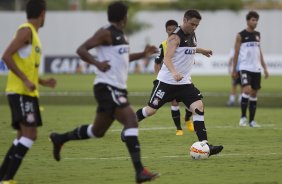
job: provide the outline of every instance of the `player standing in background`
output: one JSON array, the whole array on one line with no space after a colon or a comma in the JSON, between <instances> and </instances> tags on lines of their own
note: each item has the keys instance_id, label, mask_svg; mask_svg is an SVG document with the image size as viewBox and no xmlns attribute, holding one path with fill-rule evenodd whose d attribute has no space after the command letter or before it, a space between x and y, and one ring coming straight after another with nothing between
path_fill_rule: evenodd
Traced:
<instances>
[{"instance_id":1,"label":"player standing in background","mask_svg":"<svg viewBox=\"0 0 282 184\"><path fill-rule=\"evenodd\" d=\"M241 80L242 89L241 110L241 117L239 122L239 126L246 126L247 124L246 112L249 105L249 127L261 127L254 120L255 115L257 106L257 95L258 91L261 87L261 65L263 68L266 79L269 76L260 45L261 35L260 37L260 32L254 31L257 26L259 18L259 14L254 11L250 11L246 16L247 28L237 34L235 45L235 49L233 70L232 74L234 79L238 76L237 75L236 67L238 62L238 64Z\"/></svg>"},{"instance_id":2,"label":"player standing in background","mask_svg":"<svg viewBox=\"0 0 282 184\"><path fill-rule=\"evenodd\" d=\"M117 1L110 4L107 11L110 24L101 28L91 37L82 44L76 51L82 60L97 67L96 75L94 83L94 95L98 104L96 112L96 117L93 124L82 125L74 130L62 134L54 133L50 135L53 145L53 152L55 160L59 161L61 148L67 142L73 140L83 140L93 138L100 138L104 136L106 132L115 120L119 121L123 125L126 138L125 142L134 166L136 174L136 182L139 183L150 181L158 177L158 174L149 172L143 165L141 161L141 156L140 145L138 139L138 125L136 116L128 101L127 94L127 87L126 83L128 75L128 66L130 61L136 60L150 55L157 52L157 48L153 46L147 46L144 51L139 53L129 54L129 44L123 32L126 25L128 8L123 2ZM92 48L96 48L97 52L97 61L89 52ZM109 146L108 150L112 150Z\"/></svg>"},{"instance_id":3,"label":"player standing in background","mask_svg":"<svg viewBox=\"0 0 282 184\"><path fill-rule=\"evenodd\" d=\"M167 40L166 53L164 57L164 64L161 68L155 81L151 96L147 106L139 109L136 113L139 122L149 116L151 116L156 113L156 111L166 103L175 99L179 102L183 102L188 109L193 113L194 128L199 141L203 141L207 142L208 139L204 121L204 108L200 91L193 85L190 74L195 61L194 57L196 53L200 53L208 57L212 56L212 51L200 48L197 47L197 43L195 31L201 20L201 16L197 10L189 10L185 12L183 19L183 24L172 33ZM223 146L213 146L208 144L210 149L210 155L216 154L222 151Z\"/></svg>"},{"instance_id":4,"label":"player standing in background","mask_svg":"<svg viewBox=\"0 0 282 184\"><path fill-rule=\"evenodd\" d=\"M228 100L227 105L231 107L235 105L236 96L237 92L237 86L240 86L240 90L239 94L237 98L238 103L240 104L241 102L241 82L239 73L238 68L238 64L237 62L236 70L238 73L237 77L234 79L232 75L233 67L234 61L233 63L234 55L234 49L231 49L229 56L228 66L228 71L231 75L231 90L229 98L229 102Z\"/></svg>"},{"instance_id":5,"label":"player standing in background","mask_svg":"<svg viewBox=\"0 0 282 184\"><path fill-rule=\"evenodd\" d=\"M42 51L42 49L38 33L39 28L43 27L45 18L46 4L45 0L28 0L26 7L27 22L21 25L20 25L14 38L4 53L2 59L5 62L9 69L6 91L12 115L12 127L17 130L17 136L7 153L0 167L0 180L4 184L15 184L14 177L21 164L22 161L26 154L33 144L37 137L37 127L42 125L38 99L39 97L38 84L49 87L55 87L56 83L56 79L50 78L44 80L40 78L38 70L39 68Z\"/></svg>"},{"instance_id":6,"label":"player standing in background","mask_svg":"<svg viewBox=\"0 0 282 184\"><path fill-rule=\"evenodd\" d=\"M176 135L183 135L183 131L181 125L181 119L179 107L179 103L174 99L171 103L171 112L172 118L176 127ZM161 66L163 63L164 56L166 51L167 44L167 40L164 40L159 47L160 49L160 54L157 58L156 56L154 68L156 75L160 70ZM174 20L168 20L165 25L166 31L169 37L174 30L178 27L178 23ZM192 117L192 113L185 108L185 113L186 111L185 118L186 125L189 131L194 131L193 123L192 120L190 120L191 115Z\"/></svg>"}]
</instances>

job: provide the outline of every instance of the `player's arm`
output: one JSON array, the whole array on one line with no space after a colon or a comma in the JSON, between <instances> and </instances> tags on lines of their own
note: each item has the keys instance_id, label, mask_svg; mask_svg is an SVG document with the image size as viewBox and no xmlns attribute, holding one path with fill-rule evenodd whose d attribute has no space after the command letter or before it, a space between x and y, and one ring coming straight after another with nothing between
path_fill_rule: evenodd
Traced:
<instances>
[{"instance_id":1,"label":"player's arm","mask_svg":"<svg viewBox=\"0 0 282 184\"><path fill-rule=\"evenodd\" d=\"M155 60L154 68L155 74L158 74L159 70L160 72L161 64L164 58L164 54L163 45L161 44L159 48L160 48L160 52L159 56L156 57Z\"/></svg>"},{"instance_id":2,"label":"player's arm","mask_svg":"<svg viewBox=\"0 0 282 184\"><path fill-rule=\"evenodd\" d=\"M172 62L172 59L178 46L180 43L180 39L177 35L173 34L168 39L167 44L166 53L164 53L164 63L167 67L168 69L172 74L175 80L178 81L182 80L183 76L179 73L176 70Z\"/></svg>"},{"instance_id":3,"label":"player's arm","mask_svg":"<svg viewBox=\"0 0 282 184\"><path fill-rule=\"evenodd\" d=\"M12 58L13 54L17 52L18 50L31 42L32 37L32 33L30 29L30 28L25 27L20 29L19 29L16 34L16 35L5 51L3 55L2 59L6 64L9 69L18 77L22 80L27 88L31 91L35 90L36 88L35 84L32 83L27 77L17 66Z\"/></svg>"},{"instance_id":4,"label":"player's arm","mask_svg":"<svg viewBox=\"0 0 282 184\"><path fill-rule=\"evenodd\" d=\"M261 48L260 47L260 52L261 64L263 68L265 77L266 79L270 76L269 75L266 64L264 60L264 59Z\"/></svg>"},{"instance_id":5,"label":"player's arm","mask_svg":"<svg viewBox=\"0 0 282 184\"><path fill-rule=\"evenodd\" d=\"M133 53L129 55L129 60L130 62L136 60L146 57L148 57L153 54L158 52L158 50L155 46L149 45L147 45L144 50L143 52Z\"/></svg>"},{"instance_id":6,"label":"player's arm","mask_svg":"<svg viewBox=\"0 0 282 184\"><path fill-rule=\"evenodd\" d=\"M112 42L111 34L110 31L104 29L100 29L91 37L78 47L77 52L77 53L83 61L96 66L99 70L105 72L110 69L109 61L106 61L100 62L94 59L94 57L88 51L100 45L110 45Z\"/></svg>"},{"instance_id":7,"label":"player's arm","mask_svg":"<svg viewBox=\"0 0 282 184\"><path fill-rule=\"evenodd\" d=\"M206 57L210 57L213 53L212 50L208 49L198 48L196 48L196 53L199 53L205 55Z\"/></svg>"},{"instance_id":8,"label":"player's arm","mask_svg":"<svg viewBox=\"0 0 282 184\"><path fill-rule=\"evenodd\" d=\"M45 79L39 78L39 84L46 87L54 88L55 87L57 82L56 79L52 78L49 78Z\"/></svg>"},{"instance_id":9,"label":"player's arm","mask_svg":"<svg viewBox=\"0 0 282 184\"><path fill-rule=\"evenodd\" d=\"M235 78L237 77L237 73L236 68L238 61L239 54L241 43L241 38L240 34L237 34L234 48L234 53L233 64L232 73L232 77Z\"/></svg>"}]
</instances>

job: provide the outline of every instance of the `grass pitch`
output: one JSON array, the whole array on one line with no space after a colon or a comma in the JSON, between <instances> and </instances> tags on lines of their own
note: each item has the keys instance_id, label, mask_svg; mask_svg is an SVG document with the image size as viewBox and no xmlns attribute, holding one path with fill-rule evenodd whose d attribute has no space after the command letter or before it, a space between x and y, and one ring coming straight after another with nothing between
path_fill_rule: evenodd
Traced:
<instances>
[{"instance_id":1,"label":"grass pitch","mask_svg":"<svg viewBox=\"0 0 282 184\"><path fill-rule=\"evenodd\" d=\"M176 136L168 105L160 109L156 115L141 122L140 127L140 140L142 152L142 159L145 165L152 170L161 173L161 177L153 182L161 184L184 184L188 183L211 184L277 184L281 183L282 161L282 150L281 95L282 87L278 85L281 77L275 77L263 82L256 119L262 128L237 127L240 115L240 109L236 107L231 108L225 107L228 95L230 81L229 77L193 77L195 83L205 96L205 120L210 143L224 145L224 151L217 156L213 156L206 160L198 161L192 160L189 155L189 146L198 139L195 134L187 131L184 126L184 136ZM91 123L95 115L95 103L92 96L92 77L88 75L83 76L58 75L58 87L54 92L83 92L84 96L42 96L41 105L45 108L42 112L43 127L39 128L38 139L29 152L15 178L19 184L48 184L52 183L61 184L94 184L127 184L134 183L134 171L125 146L120 140L121 125L116 121L103 139L92 139L84 141L75 141L67 143L63 149L61 162L56 162L52 157L52 147L47 137L51 131L63 132L71 130L80 125ZM143 96L133 95L130 98L135 110L146 105L152 85L153 75L129 75L129 92L142 92ZM16 134L10 127L10 114L6 99L2 94L0 98L0 157L3 158ZM0 83L1 90L4 85L5 77L0 76ZM51 90L42 88L41 92L48 94ZM182 117L184 116L184 110L182 105L181 109Z\"/></svg>"}]
</instances>

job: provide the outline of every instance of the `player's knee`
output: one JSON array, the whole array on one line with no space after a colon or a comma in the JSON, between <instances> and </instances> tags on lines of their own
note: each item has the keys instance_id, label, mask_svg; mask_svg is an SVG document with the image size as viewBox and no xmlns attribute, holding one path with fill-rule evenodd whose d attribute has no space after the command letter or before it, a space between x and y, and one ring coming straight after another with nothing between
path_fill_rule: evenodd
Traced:
<instances>
[{"instance_id":1,"label":"player's knee","mask_svg":"<svg viewBox=\"0 0 282 184\"><path fill-rule=\"evenodd\" d=\"M196 108L195 110L195 114L202 116L204 115L204 111L202 107L201 109Z\"/></svg>"},{"instance_id":2,"label":"player's knee","mask_svg":"<svg viewBox=\"0 0 282 184\"><path fill-rule=\"evenodd\" d=\"M101 138L105 136L105 131L104 131L99 130L101 131L95 131L94 129L93 134L95 138Z\"/></svg>"},{"instance_id":3,"label":"player's knee","mask_svg":"<svg viewBox=\"0 0 282 184\"><path fill-rule=\"evenodd\" d=\"M157 111L157 109L154 109L148 106L148 107L145 108L145 113L146 111L147 116L151 116L155 114Z\"/></svg>"}]
</instances>

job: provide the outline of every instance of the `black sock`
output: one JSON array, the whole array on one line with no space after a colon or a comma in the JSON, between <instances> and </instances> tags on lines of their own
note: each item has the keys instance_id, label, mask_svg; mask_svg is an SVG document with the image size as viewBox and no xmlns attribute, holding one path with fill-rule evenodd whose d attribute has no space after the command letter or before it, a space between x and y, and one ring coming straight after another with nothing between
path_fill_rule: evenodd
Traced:
<instances>
[{"instance_id":1,"label":"black sock","mask_svg":"<svg viewBox=\"0 0 282 184\"><path fill-rule=\"evenodd\" d=\"M136 173L140 173L144 168L141 162L140 145L137 136L126 136L125 143L126 141L126 145L131 157Z\"/></svg>"},{"instance_id":2,"label":"black sock","mask_svg":"<svg viewBox=\"0 0 282 184\"><path fill-rule=\"evenodd\" d=\"M246 113L248 105L249 98L246 98L242 96L241 103L241 113L242 113L241 117L246 117Z\"/></svg>"},{"instance_id":3,"label":"black sock","mask_svg":"<svg viewBox=\"0 0 282 184\"><path fill-rule=\"evenodd\" d=\"M25 146L19 142L15 148L14 149L14 154L12 160L10 162L9 167L4 178L4 180L12 180L14 177L21 164L22 161L27 152L28 152L29 148Z\"/></svg>"},{"instance_id":4,"label":"black sock","mask_svg":"<svg viewBox=\"0 0 282 184\"><path fill-rule=\"evenodd\" d=\"M138 122L139 122L146 118L143 114L142 110L143 112L143 108L142 108L138 110L137 110L136 114Z\"/></svg>"},{"instance_id":5,"label":"black sock","mask_svg":"<svg viewBox=\"0 0 282 184\"><path fill-rule=\"evenodd\" d=\"M189 121L192 115L192 112L188 111L185 107L185 121Z\"/></svg>"},{"instance_id":6,"label":"black sock","mask_svg":"<svg viewBox=\"0 0 282 184\"><path fill-rule=\"evenodd\" d=\"M68 141L73 140L79 140L88 139L91 137L87 134L87 130L89 125L81 125L81 126L77 128L72 131L64 133L65 134L60 134L60 141L62 141L62 144Z\"/></svg>"},{"instance_id":7,"label":"black sock","mask_svg":"<svg viewBox=\"0 0 282 184\"><path fill-rule=\"evenodd\" d=\"M204 121L194 121L194 129L198 138L199 141L207 140L207 134Z\"/></svg>"},{"instance_id":8,"label":"black sock","mask_svg":"<svg viewBox=\"0 0 282 184\"><path fill-rule=\"evenodd\" d=\"M257 100L250 100L249 103L249 116L250 114L249 118L249 122L253 121L255 116L257 104Z\"/></svg>"},{"instance_id":9,"label":"black sock","mask_svg":"<svg viewBox=\"0 0 282 184\"><path fill-rule=\"evenodd\" d=\"M171 114L175 125L177 129L178 130L182 130L181 126L180 115L180 111L178 110L171 110Z\"/></svg>"},{"instance_id":10,"label":"black sock","mask_svg":"<svg viewBox=\"0 0 282 184\"><path fill-rule=\"evenodd\" d=\"M11 146L6 154L6 155L1 165L0 170L0 180L1 182L6 174L8 167L11 162L12 158L14 154L14 151L16 146L13 143L12 146Z\"/></svg>"}]
</instances>

